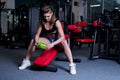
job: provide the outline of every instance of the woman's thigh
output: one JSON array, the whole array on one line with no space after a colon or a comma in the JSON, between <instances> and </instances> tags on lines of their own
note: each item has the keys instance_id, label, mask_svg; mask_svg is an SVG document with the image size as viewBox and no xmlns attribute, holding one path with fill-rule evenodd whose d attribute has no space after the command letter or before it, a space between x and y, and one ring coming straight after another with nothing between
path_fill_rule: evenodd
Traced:
<instances>
[{"instance_id":1,"label":"woman's thigh","mask_svg":"<svg viewBox=\"0 0 120 80\"><path fill-rule=\"evenodd\" d=\"M42 42L46 44L49 44L50 42L47 38L41 37L40 37L38 41L38 42Z\"/></svg>"}]
</instances>

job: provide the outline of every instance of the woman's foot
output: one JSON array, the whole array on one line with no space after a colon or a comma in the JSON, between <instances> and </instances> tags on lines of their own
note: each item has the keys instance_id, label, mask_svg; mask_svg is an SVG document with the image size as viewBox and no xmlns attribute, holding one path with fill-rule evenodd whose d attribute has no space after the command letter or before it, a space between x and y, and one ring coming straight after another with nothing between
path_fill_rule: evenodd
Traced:
<instances>
[{"instance_id":1,"label":"woman's foot","mask_svg":"<svg viewBox=\"0 0 120 80\"><path fill-rule=\"evenodd\" d=\"M70 69L70 74L75 75L77 73L76 70L76 64L75 63L71 63L70 65L69 63Z\"/></svg>"},{"instance_id":2,"label":"woman's foot","mask_svg":"<svg viewBox=\"0 0 120 80\"><path fill-rule=\"evenodd\" d=\"M17 68L20 70L26 69L27 67L31 66L31 64L30 60L28 60L24 59L22 62L21 66Z\"/></svg>"}]
</instances>

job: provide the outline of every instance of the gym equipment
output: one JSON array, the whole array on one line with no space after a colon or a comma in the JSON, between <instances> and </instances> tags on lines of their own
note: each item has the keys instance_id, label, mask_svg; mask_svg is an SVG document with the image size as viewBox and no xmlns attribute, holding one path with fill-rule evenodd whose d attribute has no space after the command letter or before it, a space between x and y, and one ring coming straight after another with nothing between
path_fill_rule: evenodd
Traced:
<instances>
[{"instance_id":1,"label":"gym equipment","mask_svg":"<svg viewBox=\"0 0 120 80\"><path fill-rule=\"evenodd\" d=\"M31 70L38 71L46 71L57 72L57 67L53 66L49 65L51 66L44 67L33 65L31 66Z\"/></svg>"},{"instance_id":2,"label":"gym equipment","mask_svg":"<svg viewBox=\"0 0 120 80\"><path fill-rule=\"evenodd\" d=\"M114 19L118 20L117 19L118 17L115 18L115 15L117 15L115 10L115 14L114 12L107 11L109 10L104 10L104 13L99 15L98 16L96 21L94 21L94 26L97 27L98 35L97 41L98 43L98 52L99 58L113 60L118 61L116 62L120 63L120 48L119 50L120 46L120 37L119 39L120 35L120 30L119 26L118 28L119 24L115 24L115 20ZM101 43L103 45L103 49L101 45ZM117 51L116 49L118 49L118 53Z\"/></svg>"},{"instance_id":3,"label":"gym equipment","mask_svg":"<svg viewBox=\"0 0 120 80\"><path fill-rule=\"evenodd\" d=\"M46 48L46 44L42 42L39 42L38 45L39 48L45 50Z\"/></svg>"},{"instance_id":4,"label":"gym equipment","mask_svg":"<svg viewBox=\"0 0 120 80\"><path fill-rule=\"evenodd\" d=\"M72 51L73 47L76 43L75 44L76 40L75 42L76 38L78 38L79 37L82 30L80 30L82 29L78 27L74 24L70 24L69 26L68 24L68 29L70 33L70 47Z\"/></svg>"},{"instance_id":5,"label":"gym equipment","mask_svg":"<svg viewBox=\"0 0 120 80\"><path fill-rule=\"evenodd\" d=\"M79 43L83 43L90 44L90 49L91 47L89 58L91 61L93 59L93 55L94 47L96 40L96 34L97 34L95 29L94 34L93 36L95 37L90 37L92 36L88 37L90 36L86 36L85 31L84 27L85 29L88 25L88 23L86 22L79 22L79 20L76 24L76 26L83 28L82 29L82 34L81 38L76 39L76 42Z\"/></svg>"},{"instance_id":6,"label":"gym equipment","mask_svg":"<svg viewBox=\"0 0 120 80\"><path fill-rule=\"evenodd\" d=\"M39 57L35 59L34 64L40 66L44 66L42 67L47 66L48 66L53 59L54 59L57 54L58 51L56 50L58 49L52 48L49 50L47 50L43 51Z\"/></svg>"},{"instance_id":7,"label":"gym equipment","mask_svg":"<svg viewBox=\"0 0 120 80\"><path fill-rule=\"evenodd\" d=\"M35 66L33 67L32 66L32 71L33 69L34 68L35 68L34 71L36 69L43 70L52 71L56 72L57 70L57 68L55 67L50 67L49 65L56 56L58 52L59 51L55 48L51 48L51 49L43 51L38 58L35 59L34 62L33 62Z\"/></svg>"}]
</instances>

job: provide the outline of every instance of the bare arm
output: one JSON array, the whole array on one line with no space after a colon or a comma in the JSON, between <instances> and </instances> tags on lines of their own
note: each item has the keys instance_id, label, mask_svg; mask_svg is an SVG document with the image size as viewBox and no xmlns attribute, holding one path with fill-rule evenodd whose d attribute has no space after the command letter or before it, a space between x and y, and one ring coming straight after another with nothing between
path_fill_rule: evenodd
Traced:
<instances>
[{"instance_id":1,"label":"bare arm","mask_svg":"<svg viewBox=\"0 0 120 80\"><path fill-rule=\"evenodd\" d=\"M41 33L42 28L40 27L42 26L38 25L37 30L35 36L35 43L38 43L39 37Z\"/></svg>"},{"instance_id":2,"label":"bare arm","mask_svg":"<svg viewBox=\"0 0 120 80\"><path fill-rule=\"evenodd\" d=\"M65 37L61 23L59 20L57 20L55 25L56 25L58 32L59 36L58 40L57 40L54 42L52 43L55 45L59 44L61 42L65 39Z\"/></svg>"}]
</instances>

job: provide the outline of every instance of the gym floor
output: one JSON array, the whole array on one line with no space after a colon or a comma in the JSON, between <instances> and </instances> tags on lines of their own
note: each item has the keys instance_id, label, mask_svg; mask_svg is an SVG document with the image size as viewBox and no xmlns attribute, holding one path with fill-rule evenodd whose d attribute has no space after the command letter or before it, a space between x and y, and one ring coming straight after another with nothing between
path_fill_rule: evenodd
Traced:
<instances>
[{"instance_id":1,"label":"gym floor","mask_svg":"<svg viewBox=\"0 0 120 80\"><path fill-rule=\"evenodd\" d=\"M57 61L55 60L51 63L58 68L57 72L43 71L35 71L28 69L22 70L18 70L18 66L22 63L21 62L25 55L26 51L27 50L23 48L21 49L9 49L5 48L2 46L0 46L0 76L0 80L119 80L120 78L120 63L119 65L116 61L103 59L89 60L88 59L89 52L89 48L85 47L78 49L79 48L74 48L72 52L73 52L73 56L76 58L80 58L81 60L81 62L76 62L77 68L77 75L70 75L68 71L69 69L69 63L64 61ZM32 61L38 56L40 51L38 49L33 55L31 61ZM57 56L62 57L64 57L65 56L63 52L59 52Z\"/></svg>"}]
</instances>

